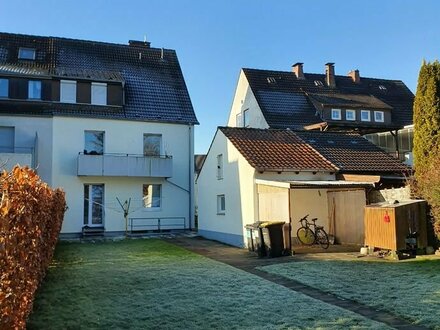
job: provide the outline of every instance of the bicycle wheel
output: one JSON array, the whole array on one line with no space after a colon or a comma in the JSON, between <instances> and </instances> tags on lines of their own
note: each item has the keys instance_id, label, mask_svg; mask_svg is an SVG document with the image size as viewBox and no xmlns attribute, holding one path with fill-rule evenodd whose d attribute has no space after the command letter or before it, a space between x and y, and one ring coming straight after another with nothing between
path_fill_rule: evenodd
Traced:
<instances>
[{"instance_id":1,"label":"bicycle wheel","mask_svg":"<svg viewBox=\"0 0 440 330\"><path fill-rule=\"evenodd\" d=\"M297 237L300 242L305 245L311 245L313 244L315 240L315 236L313 231L309 228L304 227L300 227L297 231Z\"/></svg>"},{"instance_id":2,"label":"bicycle wheel","mask_svg":"<svg viewBox=\"0 0 440 330\"><path fill-rule=\"evenodd\" d=\"M318 228L316 231L316 239L317 243L322 247L320 248L327 249L329 246L329 241L327 233L322 229Z\"/></svg>"}]
</instances>

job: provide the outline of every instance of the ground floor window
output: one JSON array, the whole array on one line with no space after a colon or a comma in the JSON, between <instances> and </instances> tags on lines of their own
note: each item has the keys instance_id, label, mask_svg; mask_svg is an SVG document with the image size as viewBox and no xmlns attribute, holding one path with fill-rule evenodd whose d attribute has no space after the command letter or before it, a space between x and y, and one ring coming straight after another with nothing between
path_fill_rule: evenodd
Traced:
<instances>
[{"instance_id":1,"label":"ground floor window","mask_svg":"<svg viewBox=\"0 0 440 330\"><path fill-rule=\"evenodd\" d=\"M102 226L104 222L104 184L84 184L84 225L91 226Z\"/></svg>"},{"instance_id":2,"label":"ground floor window","mask_svg":"<svg viewBox=\"0 0 440 330\"><path fill-rule=\"evenodd\" d=\"M217 195L217 214L225 214L225 195Z\"/></svg>"},{"instance_id":3,"label":"ground floor window","mask_svg":"<svg viewBox=\"0 0 440 330\"><path fill-rule=\"evenodd\" d=\"M156 210L161 208L161 201L162 189L160 184L144 184L143 187L143 204L144 208L151 210Z\"/></svg>"}]
</instances>

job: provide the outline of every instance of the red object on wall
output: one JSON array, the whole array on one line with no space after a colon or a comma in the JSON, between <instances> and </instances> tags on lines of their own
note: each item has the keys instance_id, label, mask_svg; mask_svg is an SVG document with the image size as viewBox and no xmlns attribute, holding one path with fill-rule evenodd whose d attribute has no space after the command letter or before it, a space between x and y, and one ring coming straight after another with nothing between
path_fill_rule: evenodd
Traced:
<instances>
[{"instance_id":1,"label":"red object on wall","mask_svg":"<svg viewBox=\"0 0 440 330\"><path fill-rule=\"evenodd\" d=\"M389 223L390 221L390 217L386 211L386 214L384 216L384 222L385 222Z\"/></svg>"}]
</instances>

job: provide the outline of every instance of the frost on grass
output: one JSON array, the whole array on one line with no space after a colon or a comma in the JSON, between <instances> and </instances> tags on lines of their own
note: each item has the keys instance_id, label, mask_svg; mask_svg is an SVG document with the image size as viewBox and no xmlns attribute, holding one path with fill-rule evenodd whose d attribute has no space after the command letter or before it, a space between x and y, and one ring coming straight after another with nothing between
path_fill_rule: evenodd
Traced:
<instances>
[{"instance_id":1,"label":"frost on grass","mask_svg":"<svg viewBox=\"0 0 440 330\"><path fill-rule=\"evenodd\" d=\"M169 329L337 329L345 328L358 329L385 329L384 325L370 321L358 315L331 305L326 304L232 267L197 255L158 240L140 240L108 243L84 244L63 244L58 247L55 261L38 295L28 329L40 329L50 324L52 329L90 329L144 329L148 328Z\"/></svg>"},{"instance_id":2,"label":"frost on grass","mask_svg":"<svg viewBox=\"0 0 440 330\"><path fill-rule=\"evenodd\" d=\"M355 261L312 261L289 263L261 267L262 270L296 280L313 287L335 294L344 298L351 299L370 306L388 311L415 323L440 329L439 311L440 307L440 260L413 260L398 263Z\"/></svg>"}]
</instances>

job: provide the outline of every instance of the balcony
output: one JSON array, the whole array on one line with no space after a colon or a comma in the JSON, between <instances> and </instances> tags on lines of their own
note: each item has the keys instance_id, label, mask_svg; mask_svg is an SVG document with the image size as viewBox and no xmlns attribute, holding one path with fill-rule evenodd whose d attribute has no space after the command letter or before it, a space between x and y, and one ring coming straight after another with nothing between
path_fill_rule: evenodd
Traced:
<instances>
[{"instance_id":1,"label":"balcony","mask_svg":"<svg viewBox=\"0 0 440 330\"><path fill-rule=\"evenodd\" d=\"M26 166L33 167L33 160L34 148L30 147L17 147L13 148L0 148L0 170L6 169L4 170L10 171L14 166L18 164L22 166Z\"/></svg>"},{"instance_id":2,"label":"balcony","mask_svg":"<svg viewBox=\"0 0 440 330\"><path fill-rule=\"evenodd\" d=\"M98 155L79 153L78 158L78 165L77 176L100 176L123 177L154 177L167 178L172 176L172 156L151 156L124 154L106 154Z\"/></svg>"}]
</instances>

